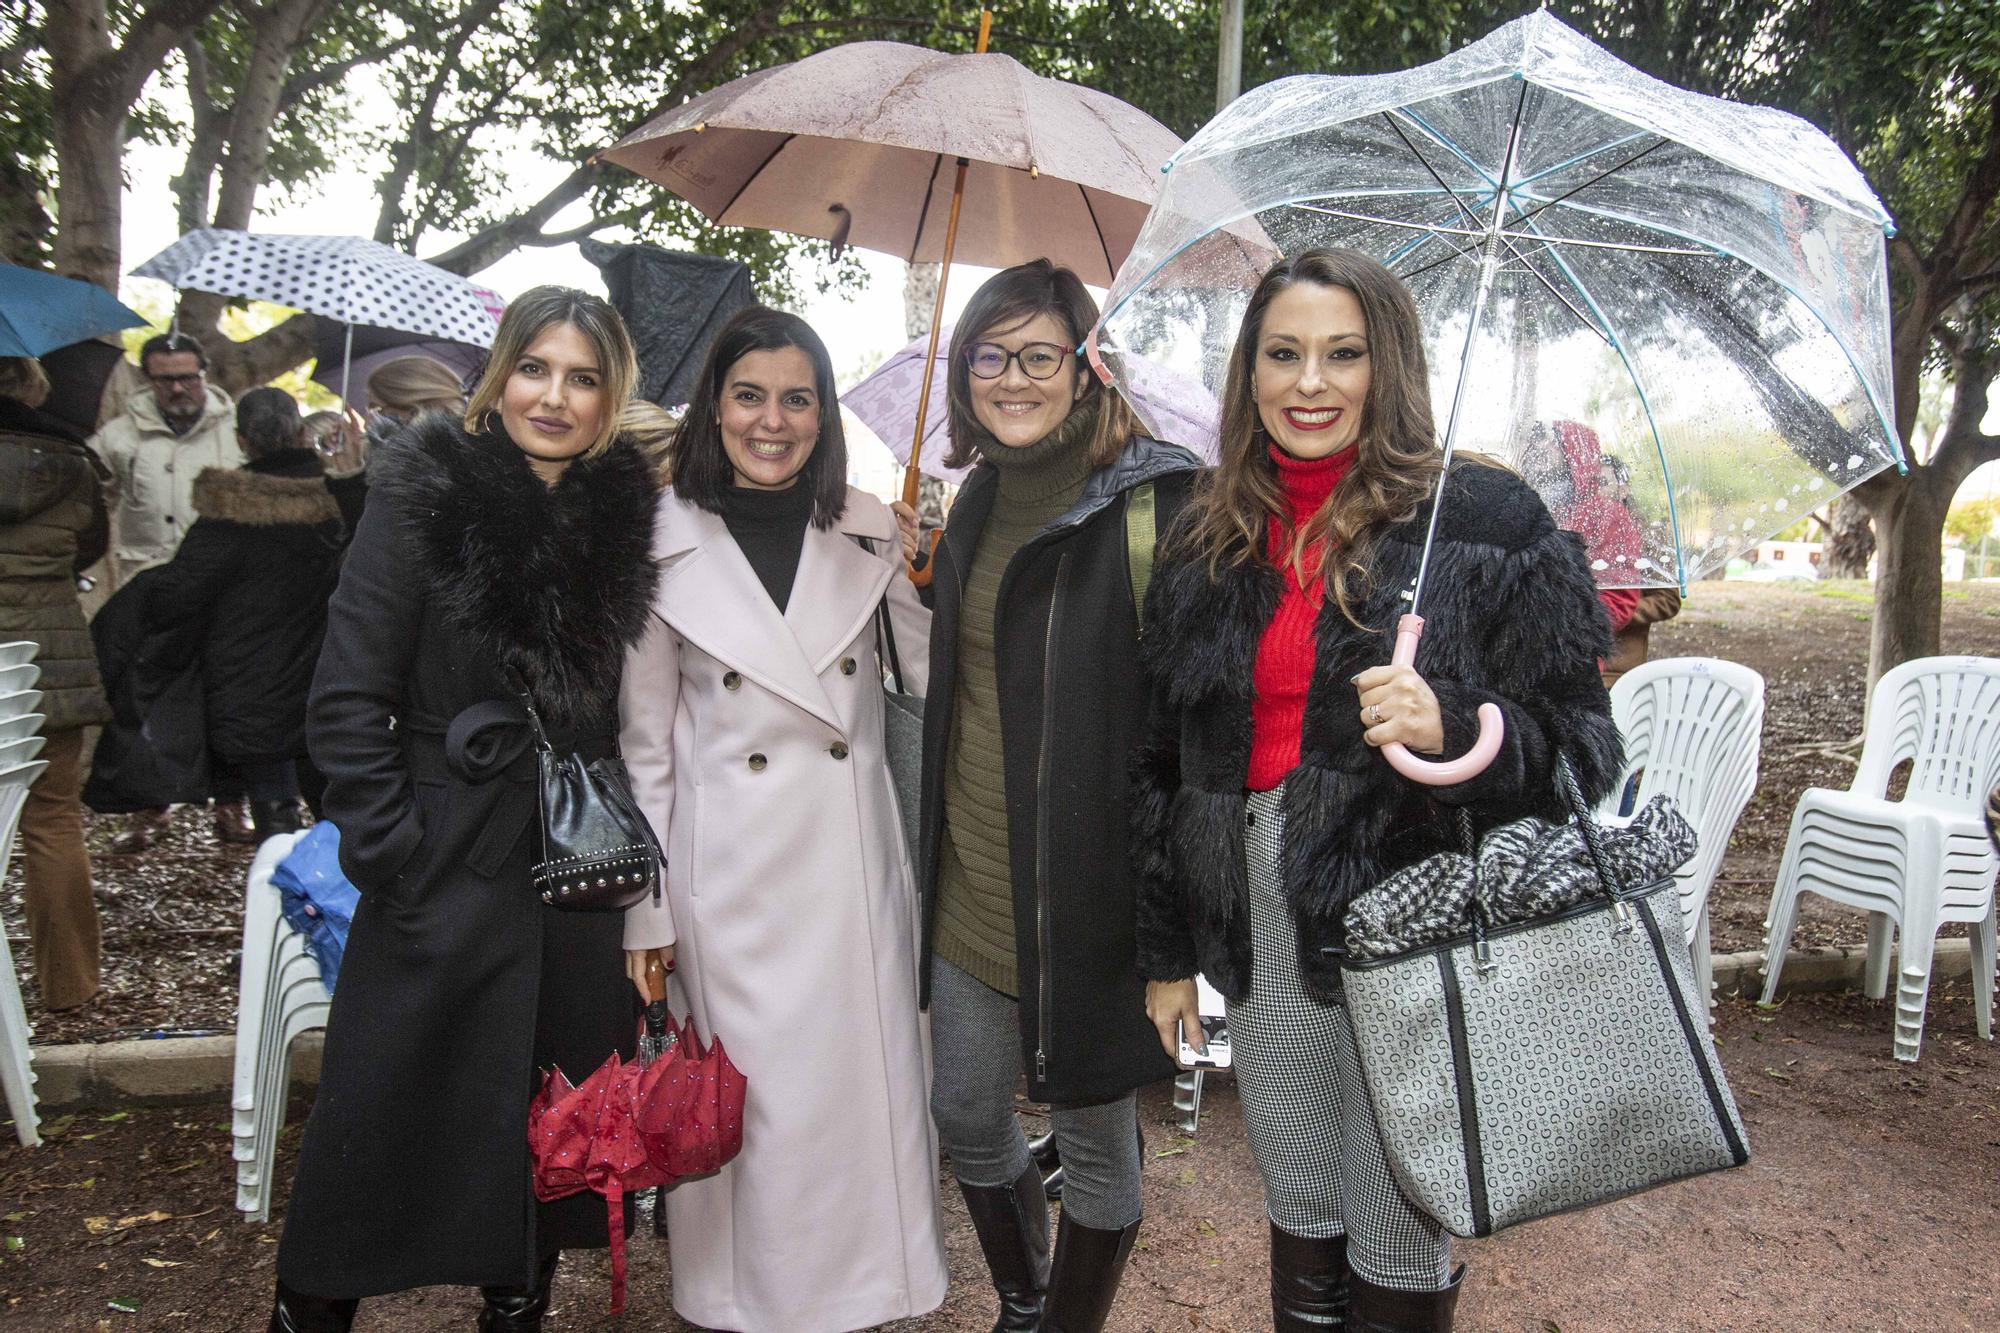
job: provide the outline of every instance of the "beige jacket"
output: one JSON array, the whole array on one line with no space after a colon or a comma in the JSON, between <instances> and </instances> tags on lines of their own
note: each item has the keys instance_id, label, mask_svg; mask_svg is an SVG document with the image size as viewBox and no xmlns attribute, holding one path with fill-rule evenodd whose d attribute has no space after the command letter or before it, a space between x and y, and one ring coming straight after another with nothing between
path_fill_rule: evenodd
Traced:
<instances>
[{"instance_id":1,"label":"beige jacket","mask_svg":"<svg viewBox=\"0 0 2000 1333\"><path fill-rule=\"evenodd\" d=\"M128 401L124 414L107 423L91 442L113 473L107 492L112 528L110 566L119 586L141 570L170 561L196 515L191 496L195 478L206 467L237 469L244 461L235 433L233 399L221 390L210 385L203 416L187 434L176 436L163 417L151 391L136 392Z\"/></svg>"}]
</instances>

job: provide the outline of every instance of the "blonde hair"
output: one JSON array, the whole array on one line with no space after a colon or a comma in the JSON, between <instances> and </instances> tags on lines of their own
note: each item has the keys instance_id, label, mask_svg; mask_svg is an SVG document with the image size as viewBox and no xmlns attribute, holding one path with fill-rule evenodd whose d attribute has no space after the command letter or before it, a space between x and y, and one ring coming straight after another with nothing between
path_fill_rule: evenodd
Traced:
<instances>
[{"instance_id":1,"label":"blonde hair","mask_svg":"<svg viewBox=\"0 0 2000 1333\"><path fill-rule=\"evenodd\" d=\"M497 331L489 359L462 419L466 430L477 433L489 429L507 383L528 347L548 328L565 323L577 329L591 345L603 378L602 394L605 405L597 436L580 456L594 459L608 450L619 432L624 408L631 398L638 378L636 352L622 320L615 309L603 299L575 289L545 284L528 290L508 305Z\"/></svg>"},{"instance_id":2,"label":"blonde hair","mask_svg":"<svg viewBox=\"0 0 2000 1333\"><path fill-rule=\"evenodd\" d=\"M46 401L51 389L51 383L44 368L38 359L30 357L0 357L0 397L12 398L32 408L38 408Z\"/></svg>"},{"instance_id":3,"label":"blonde hair","mask_svg":"<svg viewBox=\"0 0 2000 1333\"><path fill-rule=\"evenodd\" d=\"M370 400L412 415L434 409L462 415L466 407L466 397L458 377L441 363L428 357L413 355L394 359L381 364L368 375L366 390Z\"/></svg>"},{"instance_id":4,"label":"blonde hair","mask_svg":"<svg viewBox=\"0 0 2000 1333\"><path fill-rule=\"evenodd\" d=\"M619 418L618 432L628 438L655 466L660 483L664 486L671 481L672 446L679 422L669 411L649 401L635 398L626 404Z\"/></svg>"}]
</instances>

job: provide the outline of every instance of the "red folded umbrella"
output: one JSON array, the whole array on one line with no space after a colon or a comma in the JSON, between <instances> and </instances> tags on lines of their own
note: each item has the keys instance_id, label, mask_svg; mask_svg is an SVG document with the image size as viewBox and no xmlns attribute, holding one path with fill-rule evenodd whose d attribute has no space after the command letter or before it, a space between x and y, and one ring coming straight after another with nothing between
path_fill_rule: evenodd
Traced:
<instances>
[{"instance_id":1,"label":"red folded umbrella","mask_svg":"<svg viewBox=\"0 0 2000 1333\"><path fill-rule=\"evenodd\" d=\"M639 1061L626 1065L616 1053L580 1086L573 1086L559 1069L550 1069L529 1108L528 1135L534 1164L533 1189L543 1203L591 1189L606 1198L613 1283L611 1314L623 1313L626 1278L623 1195L717 1169L740 1151L746 1080L729 1061L719 1037L704 1049L690 1020L658 1056L665 1024L664 975L649 974L648 1041L642 1041Z\"/></svg>"}]
</instances>

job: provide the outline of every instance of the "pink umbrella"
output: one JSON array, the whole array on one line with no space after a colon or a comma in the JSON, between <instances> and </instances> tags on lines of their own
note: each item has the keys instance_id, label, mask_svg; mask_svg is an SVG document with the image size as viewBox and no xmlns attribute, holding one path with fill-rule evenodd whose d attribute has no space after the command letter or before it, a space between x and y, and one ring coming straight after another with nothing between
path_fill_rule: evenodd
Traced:
<instances>
[{"instance_id":1,"label":"pink umbrella","mask_svg":"<svg viewBox=\"0 0 2000 1333\"><path fill-rule=\"evenodd\" d=\"M1203 384L1128 354L1121 366L1127 373L1125 389L1149 433L1158 439L1184 446L1212 465L1216 458L1219 407ZM908 463L917 417L916 407L925 380L924 364L929 338L920 338L892 355L852 389L841 394L841 405L859 417L891 450L901 462ZM929 400L919 466L924 473L956 485L963 480L966 470L947 467L943 460L948 451L945 365L946 353L942 347L934 353L934 373L929 379ZM939 331L939 342L947 345L952 335L949 325Z\"/></svg>"},{"instance_id":2,"label":"pink umbrella","mask_svg":"<svg viewBox=\"0 0 2000 1333\"><path fill-rule=\"evenodd\" d=\"M1137 108L1096 90L1034 75L1008 56L985 53L992 15L983 9L975 55L950 55L896 42L852 43L734 80L653 119L602 155L686 198L716 223L780 230L878 250L917 261L966 262L1002 268L1046 256L1094 284L1107 286L1130 251L1160 189L1162 169L1181 141ZM903 499L915 503L932 359L926 358ZM935 353L947 282L940 280L930 345ZM928 582L921 559L911 577Z\"/></svg>"}]
</instances>

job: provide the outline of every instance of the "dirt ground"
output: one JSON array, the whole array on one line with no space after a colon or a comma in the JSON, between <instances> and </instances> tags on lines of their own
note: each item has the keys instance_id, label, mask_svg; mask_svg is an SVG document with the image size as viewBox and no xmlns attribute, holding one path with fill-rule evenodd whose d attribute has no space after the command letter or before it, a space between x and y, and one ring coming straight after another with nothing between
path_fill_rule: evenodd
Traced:
<instances>
[{"instance_id":1,"label":"dirt ground","mask_svg":"<svg viewBox=\"0 0 2000 1333\"><path fill-rule=\"evenodd\" d=\"M1458 1326L1471 1330L1577 1333L1592 1330L1947 1330L2000 1328L1991 1261L2000 1237L2000 1051L1974 1036L1969 992L1964 983L1935 988L1920 1065L1890 1060L1891 1007L1854 996L1795 998L1771 1012L1733 1001L1718 1011L1718 1039L1757 1154L1750 1166L1459 1247L1471 1268ZM237 1221L225 1106L75 1115L50 1122L44 1149L0 1148L0 1327L31 1329L261 1329L278 1227ZM1733 838L1712 903L1716 952L1755 948L1793 802L1805 785L1846 785L1853 768L1838 746L1859 733L1869 611L1865 588L1700 585L1684 618L1655 632L1655 655L1712 654L1751 664L1767 677L1768 707L1760 789ZM24 942L14 944L39 1043L229 1027L235 1002L235 941L248 850L215 843L204 811L181 810L168 843L140 858L107 854L119 820L92 822L106 937L106 997L77 1015L41 1013ZM1179 1134L1165 1086L1146 1094L1148 1221L1111 1326L1121 1332L1267 1329L1262 1205L1229 1079L1211 1079L1200 1134ZM608 1267L595 1256L573 1257L560 1276L552 1328L686 1329L669 1311L666 1246L643 1233L634 1250L631 1309L620 1322L606 1317ZM953 1286L945 1307L897 1333L988 1328L992 1308L963 1206L944 1190ZM469 1327L475 1305L468 1293L437 1289L370 1303L357 1328L414 1331ZM1945 651L2000 655L2000 586L1947 593ZM1809 907L1798 944L1860 943L1862 919ZM0 904L10 937L21 936L18 878L9 876ZM288 1183L302 1100L282 1141L278 1180Z\"/></svg>"},{"instance_id":2,"label":"dirt ground","mask_svg":"<svg viewBox=\"0 0 2000 1333\"><path fill-rule=\"evenodd\" d=\"M1761 949L1768 897L1796 797L1809 785L1847 786L1854 766L1836 747L1860 734L1871 592L1866 584L1795 585L1708 583L1696 586L1684 615L1654 631L1654 656L1711 655L1749 664L1767 678L1767 713L1759 789L1741 820L1715 887L1710 909L1714 952ZM12 945L38 1043L104 1040L163 1032L226 1031L233 1027L243 884L252 849L216 842L207 811L181 807L167 841L141 856L113 856L107 849L124 822L115 816L88 820L105 940L105 996L79 1012L55 1016L41 1010L22 918L18 866L11 870L0 893L0 915ZM1942 647L1949 653L2000 655L2000 584L1952 586L1946 593ZM1807 899L1794 947L1863 943L1863 919Z\"/></svg>"},{"instance_id":3,"label":"dirt ground","mask_svg":"<svg viewBox=\"0 0 2000 1333\"><path fill-rule=\"evenodd\" d=\"M1718 1011L1719 1046L1751 1137L1751 1165L1457 1247L1469 1268L1458 1327L1476 1333L1982 1330L2000 1326L2000 1299L1991 1270L2000 1223L2000 1050L1975 1038L1963 986L1935 995L1920 1064L1890 1060L1888 1006L1851 997L1799 997L1770 1012L1736 1001ZM278 1224L244 1225L235 1216L225 1109L217 1106L78 1116L50 1125L44 1149L0 1148L0 1327L28 1330L255 1330L266 1316ZM1180 1134L1165 1085L1145 1094L1147 1217L1110 1327L1117 1333L1266 1330L1265 1222L1231 1081L1211 1078L1198 1134ZM608 1319L608 1265L596 1254L565 1260L549 1329L687 1330L670 1312L667 1249L643 1227L633 1250L630 1307L621 1321ZM946 1306L925 1318L891 1326L899 1333L987 1329L993 1306L961 1202L948 1186L943 1194L953 1281ZM359 1330L413 1333L470 1327L477 1298L442 1287L365 1304ZM302 1102L283 1138L278 1172L281 1205Z\"/></svg>"}]
</instances>

